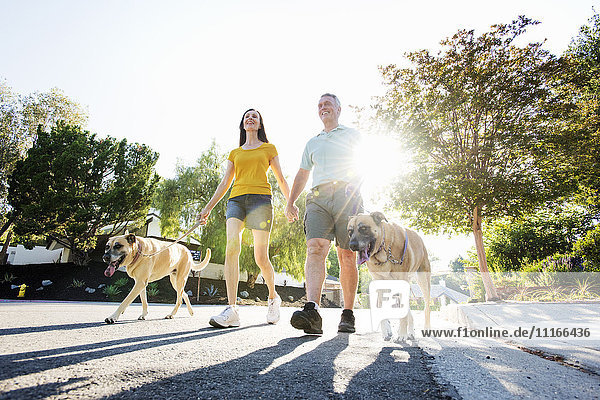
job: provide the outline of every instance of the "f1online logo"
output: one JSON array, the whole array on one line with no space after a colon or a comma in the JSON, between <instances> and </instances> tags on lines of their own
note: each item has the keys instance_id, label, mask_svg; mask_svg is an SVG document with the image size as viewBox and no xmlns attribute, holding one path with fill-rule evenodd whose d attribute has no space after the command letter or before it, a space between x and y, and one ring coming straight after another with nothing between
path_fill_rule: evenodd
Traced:
<instances>
[{"instance_id":1,"label":"f1online logo","mask_svg":"<svg viewBox=\"0 0 600 400\"><path fill-rule=\"evenodd\" d=\"M378 331L381 321L391 319L400 319L404 318L408 315L409 309L410 286L408 282L403 280L372 280L369 286L370 309L371 317L371 324L373 331Z\"/></svg>"}]
</instances>

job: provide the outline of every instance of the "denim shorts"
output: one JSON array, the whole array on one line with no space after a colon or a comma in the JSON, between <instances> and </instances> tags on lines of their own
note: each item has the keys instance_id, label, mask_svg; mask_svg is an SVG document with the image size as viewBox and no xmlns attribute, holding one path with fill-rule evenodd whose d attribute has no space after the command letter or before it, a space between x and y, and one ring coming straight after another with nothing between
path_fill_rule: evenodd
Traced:
<instances>
[{"instance_id":1,"label":"denim shorts","mask_svg":"<svg viewBox=\"0 0 600 400\"><path fill-rule=\"evenodd\" d=\"M238 196L229 199L227 203L226 219L232 218L236 218L244 222L246 228L259 230L270 231L272 225L273 211L271 199L271 195L255 194L246 194Z\"/></svg>"}]
</instances>

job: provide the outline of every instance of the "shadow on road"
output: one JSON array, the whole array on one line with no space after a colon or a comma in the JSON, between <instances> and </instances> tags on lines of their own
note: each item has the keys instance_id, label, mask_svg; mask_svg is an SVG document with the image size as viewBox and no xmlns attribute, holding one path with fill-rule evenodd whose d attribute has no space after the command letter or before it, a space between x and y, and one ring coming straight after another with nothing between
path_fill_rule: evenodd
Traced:
<instances>
[{"instance_id":1,"label":"shadow on road","mask_svg":"<svg viewBox=\"0 0 600 400\"><path fill-rule=\"evenodd\" d=\"M334 395L334 379L335 373L334 362L339 354L349 346L348 334L342 334L322 343L313 349L290 360L284 360L299 347L321 337L308 335L283 339L273 346L261 349L233 360L155 381L134 389L111 396L105 399L152 398L165 395L165 388L169 388L168 398L173 399L206 398L320 398Z\"/></svg>"},{"instance_id":2,"label":"shadow on road","mask_svg":"<svg viewBox=\"0 0 600 400\"><path fill-rule=\"evenodd\" d=\"M104 322L90 322L86 323L78 323L70 324L54 325L38 326L28 327L10 328L6 328L0 329L0 336L12 335L16 335L30 333L37 333L55 331L60 331L73 330L98 327L107 324ZM134 323L138 321L122 321L124 322L119 322L120 324L125 323Z\"/></svg>"},{"instance_id":3,"label":"shadow on road","mask_svg":"<svg viewBox=\"0 0 600 400\"><path fill-rule=\"evenodd\" d=\"M60 395L68 391L65 387L69 386L69 390L73 389L75 384L80 383L78 387L84 386L88 384L86 378L69 378L68 380L59 382L46 383L36 386L34 393L31 387L13 390L7 393L2 393L0 396L1 399L27 399L40 398L39 393L44 393L45 396Z\"/></svg>"},{"instance_id":4,"label":"shadow on road","mask_svg":"<svg viewBox=\"0 0 600 400\"><path fill-rule=\"evenodd\" d=\"M425 354L421 348L414 346L387 346L382 348L374 362L356 374L348 384L345 393L353 398L367 399L380 398L434 399L459 398L454 387L440 385L435 379L428 365L429 359L433 358Z\"/></svg>"},{"instance_id":5,"label":"shadow on road","mask_svg":"<svg viewBox=\"0 0 600 400\"><path fill-rule=\"evenodd\" d=\"M2 380L52 369L116 355L196 340L219 336L229 331L207 327L205 328L175 333L171 332L163 334L142 336L101 342L56 349L17 353L0 356L0 379ZM257 324L235 329L236 331L261 327L265 324Z\"/></svg>"},{"instance_id":6,"label":"shadow on road","mask_svg":"<svg viewBox=\"0 0 600 400\"><path fill-rule=\"evenodd\" d=\"M401 347L395 346L383 347L375 360L347 381L354 368L350 365L343 365L344 362L352 362L352 357L338 357L349 345L349 335L340 334L303 353L300 346L322 338L314 336L304 336L283 339L273 346L261 349L230 361L161 379L105 398L107 400L145 398L157 398L165 395L171 399L209 398L213 399L260 398L293 399L320 398L351 399L387 399L391 398L412 399L435 399L448 398L449 393L456 394L454 388L445 388L436 383L425 358L429 357L418 347Z\"/></svg>"}]
</instances>

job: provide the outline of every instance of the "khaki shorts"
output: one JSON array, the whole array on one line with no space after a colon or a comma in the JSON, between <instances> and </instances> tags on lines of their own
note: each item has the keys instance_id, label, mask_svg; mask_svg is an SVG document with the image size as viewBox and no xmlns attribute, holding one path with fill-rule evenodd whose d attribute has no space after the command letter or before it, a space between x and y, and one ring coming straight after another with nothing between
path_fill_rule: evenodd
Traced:
<instances>
[{"instance_id":1,"label":"khaki shorts","mask_svg":"<svg viewBox=\"0 0 600 400\"><path fill-rule=\"evenodd\" d=\"M330 240L330 241L335 239L336 245L344 249L349 249L349 239L347 227L349 217L357 214L363 212L363 203L359 190L345 182L333 182L320 185L312 189L306 198L306 212L304 218L304 229L307 240L315 238L320 238Z\"/></svg>"}]
</instances>

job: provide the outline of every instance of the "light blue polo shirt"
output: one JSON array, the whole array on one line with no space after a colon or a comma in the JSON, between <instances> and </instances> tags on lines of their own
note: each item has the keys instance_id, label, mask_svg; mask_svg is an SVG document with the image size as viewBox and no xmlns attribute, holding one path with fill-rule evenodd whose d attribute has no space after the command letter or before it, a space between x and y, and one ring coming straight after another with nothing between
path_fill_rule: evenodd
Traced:
<instances>
[{"instance_id":1,"label":"light blue polo shirt","mask_svg":"<svg viewBox=\"0 0 600 400\"><path fill-rule=\"evenodd\" d=\"M339 125L330 132L323 131L309 140L305 147L302 158L300 168L311 171L314 168L312 179L312 188L327 182L340 181L348 182L358 185L360 182L360 177L356 169L357 148L361 139L361 135L357 130Z\"/></svg>"}]
</instances>

